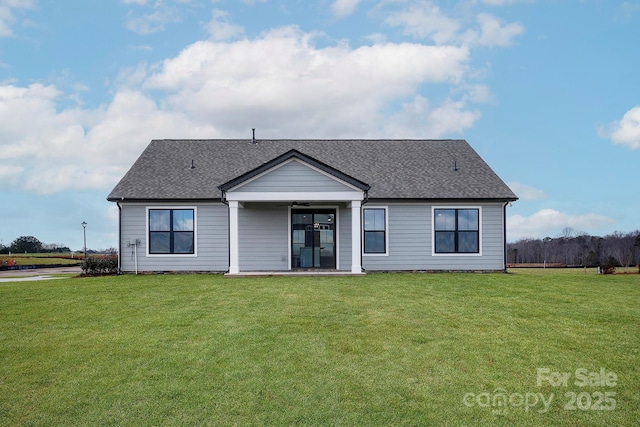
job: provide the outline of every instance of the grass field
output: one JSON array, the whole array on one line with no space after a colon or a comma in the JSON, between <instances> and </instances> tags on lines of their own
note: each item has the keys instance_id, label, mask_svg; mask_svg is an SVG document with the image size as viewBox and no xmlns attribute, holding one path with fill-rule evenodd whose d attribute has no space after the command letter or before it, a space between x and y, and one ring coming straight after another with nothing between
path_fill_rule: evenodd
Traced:
<instances>
[{"instance_id":1,"label":"grass field","mask_svg":"<svg viewBox=\"0 0 640 427\"><path fill-rule=\"evenodd\" d=\"M54 253L43 253L39 254L0 254L0 265L4 261L11 260L15 262L15 265L50 265L55 264L74 265L82 262L82 254L78 255L78 254L73 255L70 253L66 254Z\"/></svg>"},{"instance_id":2,"label":"grass field","mask_svg":"<svg viewBox=\"0 0 640 427\"><path fill-rule=\"evenodd\" d=\"M581 270L547 270L521 270L508 274L370 274L364 277L283 277L228 279L214 275L161 275L63 279L44 282L0 283L0 425L439 425L507 425L632 426L640 420L640 275L587 275ZM583 376L592 382L583 387Z\"/></svg>"}]
</instances>

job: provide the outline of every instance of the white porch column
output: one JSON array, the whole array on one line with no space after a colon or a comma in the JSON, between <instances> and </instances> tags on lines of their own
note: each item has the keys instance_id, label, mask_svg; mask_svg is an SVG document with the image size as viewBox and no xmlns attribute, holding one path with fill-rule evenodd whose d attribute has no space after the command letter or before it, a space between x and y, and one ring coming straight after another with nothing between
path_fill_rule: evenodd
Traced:
<instances>
[{"instance_id":1,"label":"white porch column","mask_svg":"<svg viewBox=\"0 0 640 427\"><path fill-rule=\"evenodd\" d=\"M239 246L238 242L239 236L238 213L239 205L239 201L229 201L229 247L230 251L229 256L229 274L239 274Z\"/></svg>"},{"instance_id":2,"label":"white porch column","mask_svg":"<svg viewBox=\"0 0 640 427\"><path fill-rule=\"evenodd\" d=\"M352 252L351 256L352 260L351 273L358 274L362 273L361 256L361 200L353 200L350 204L351 212L352 234L351 232Z\"/></svg>"}]
</instances>

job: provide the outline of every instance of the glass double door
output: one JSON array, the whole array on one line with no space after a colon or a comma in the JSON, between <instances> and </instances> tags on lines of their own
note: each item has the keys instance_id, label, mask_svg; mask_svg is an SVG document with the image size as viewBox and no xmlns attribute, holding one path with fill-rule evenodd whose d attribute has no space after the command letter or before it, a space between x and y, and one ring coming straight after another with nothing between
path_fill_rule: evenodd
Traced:
<instances>
[{"instance_id":1,"label":"glass double door","mask_svg":"<svg viewBox=\"0 0 640 427\"><path fill-rule=\"evenodd\" d=\"M292 268L313 268L336 269L336 258L335 229L336 215L335 210L327 209L296 209L292 211L292 240Z\"/></svg>"}]
</instances>

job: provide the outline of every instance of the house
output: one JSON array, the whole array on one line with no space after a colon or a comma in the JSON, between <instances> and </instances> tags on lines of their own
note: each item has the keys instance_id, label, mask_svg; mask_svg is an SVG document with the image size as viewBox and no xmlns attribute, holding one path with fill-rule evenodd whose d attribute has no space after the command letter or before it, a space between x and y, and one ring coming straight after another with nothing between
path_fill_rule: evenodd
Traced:
<instances>
[{"instance_id":1,"label":"house","mask_svg":"<svg viewBox=\"0 0 640 427\"><path fill-rule=\"evenodd\" d=\"M506 205L518 199L509 188L464 140L258 140L254 138L243 140L153 140L108 196L119 208L119 263L121 271L191 271L224 272L230 275L265 272L315 271L360 274L364 271L456 271L465 270L500 271L506 268Z\"/></svg>"}]
</instances>

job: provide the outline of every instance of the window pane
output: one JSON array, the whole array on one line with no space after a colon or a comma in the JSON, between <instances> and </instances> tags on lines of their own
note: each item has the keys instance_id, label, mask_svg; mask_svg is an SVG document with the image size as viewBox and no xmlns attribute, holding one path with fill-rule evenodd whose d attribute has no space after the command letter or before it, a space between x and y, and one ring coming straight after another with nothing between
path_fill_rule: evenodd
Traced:
<instances>
[{"instance_id":1,"label":"window pane","mask_svg":"<svg viewBox=\"0 0 640 427\"><path fill-rule=\"evenodd\" d=\"M434 213L435 215L435 230L455 230L455 209L435 209Z\"/></svg>"},{"instance_id":2,"label":"window pane","mask_svg":"<svg viewBox=\"0 0 640 427\"><path fill-rule=\"evenodd\" d=\"M435 232L435 249L436 253L451 253L455 252L455 232Z\"/></svg>"},{"instance_id":3,"label":"window pane","mask_svg":"<svg viewBox=\"0 0 640 427\"><path fill-rule=\"evenodd\" d=\"M385 231L366 231L364 234L364 253L385 253Z\"/></svg>"},{"instance_id":4,"label":"window pane","mask_svg":"<svg viewBox=\"0 0 640 427\"><path fill-rule=\"evenodd\" d=\"M464 232L458 232L458 252L465 253L478 253L478 233L471 231L466 231Z\"/></svg>"},{"instance_id":5,"label":"window pane","mask_svg":"<svg viewBox=\"0 0 640 427\"><path fill-rule=\"evenodd\" d=\"M364 209L364 230L369 231L385 231L385 209Z\"/></svg>"},{"instance_id":6,"label":"window pane","mask_svg":"<svg viewBox=\"0 0 640 427\"><path fill-rule=\"evenodd\" d=\"M479 230L479 211L476 209L459 209L458 212L458 230L472 230L476 231Z\"/></svg>"},{"instance_id":7,"label":"window pane","mask_svg":"<svg viewBox=\"0 0 640 427\"><path fill-rule=\"evenodd\" d=\"M173 231L194 231L194 210L173 210Z\"/></svg>"},{"instance_id":8,"label":"window pane","mask_svg":"<svg viewBox=\"0 0 640 427\"><path fill-rule=\"evenodd\" d=\"M294 213L292 216L292 220L293 224L312 224L313 220L313 215L309 213L301 214Z\"/></svg>"},{"instance_id":9,"label":"window pane","mask_svg":"<svg viewBox=\"0 0 640 427\"><path fill-rule=\"evenodd\" d=\"M170 232L151 232L149 235L150 240L149 253L170 253Z\"/></svg>"},{"instance_id":10,"label":"window pane","mask_svg":"<svg viewBox=\"0 0 640 427\"><path fill-rule=\"evenodd\" d=\"M149 211L149 231L170 231L170 210L162 210L154 209Z\"/></svg>"},{"instance_id":11,"label":"window pane","mask_svg":"<svg viewBox=\"0 0 640 427\"><path fill-rule=\"evenodd\" d=\"M194 253L194 240L192 232L174 232L174 249L173 253Z\"/></svg>"}]
</instances>

